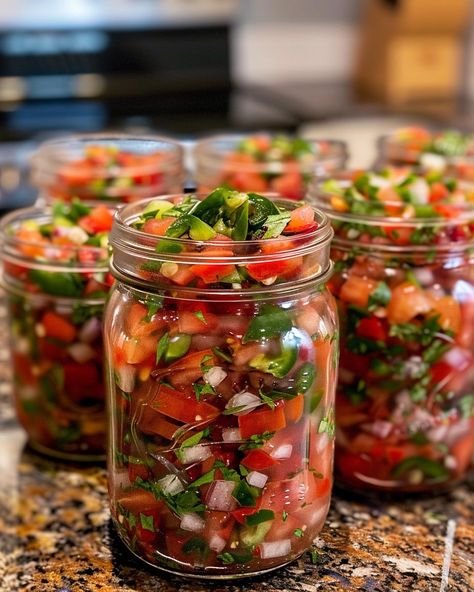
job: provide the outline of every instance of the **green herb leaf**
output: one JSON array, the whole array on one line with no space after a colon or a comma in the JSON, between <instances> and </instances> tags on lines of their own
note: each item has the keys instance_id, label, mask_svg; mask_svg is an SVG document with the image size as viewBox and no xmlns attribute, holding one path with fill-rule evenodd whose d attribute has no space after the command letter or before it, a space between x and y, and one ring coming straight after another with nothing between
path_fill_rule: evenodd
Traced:
<instances>
[{"instance_id":1,"label":"green herb leaf","mask_svg":"<svg viewBox=\"0 0 474 592\"><path fill-rule=\"evenodd\" d=\"M140 513L140 522L143 529L153 532L155 531L154 526L154 521L153 516L148 516L142 513Z\"/></svg>"},{"instance_id":2,"label":"green herb leaf","mask_svg":"<svg viewBox=\"0 0 474 592\"><path fill-rule=\"evenodd\" d=\"M256 506L256 498L258 497L259 493L257 489L248 485L246 481L240 480L237 484L232 493L232 495L238 502L241 506L248 507L252 507Z\"/></svg>"},{"instance_id":3,"label":"green herb leaf","mask_svg":"<svg viewBox=\"0 0 474 592\"><path fill-rule=\"evenodd\" d=\"M275 517L274 511L266 509L262 509L251 515L247 516L245 521L247 526L256 526L256 525L266 521L273 520Z\"/></svg>"},{"instance_id":4,"label":"green herb leaf","mask_svg":"<svg viewBox=\"0 0 474 592\"><path fill-rule=\"evenodd\" d=\"M291 216L290 213L283 212L285 213L281 213L268 216L264 224L265 232L262 238L265 239L275 238L281 235L284 229L290 220Z\"/></svg>"},{"instance_id":5,"label":"green herb leaf","mask_svg":"<svg viewBox=\"0 0 474 592\"><path fill-rule=\"evenodd\" d=\"M386 307L389 303L391 299L391 291L387 284L383 282L379 282L376 288L369 297L369 301L368 302L370 311L378 307Z\"/></svg>"},{"instance_id":6,"label":"green herb leaf","mask_svg":"<svg viewBox=\"0 0 474 592\"><path fill-rule=\"evenodd\" d=\"M205 554L208 550L208 546L206 542L202 539L198 537L193 537L184 543L182 549L185 554L190 554L196 551L200 554Z\"/></svg>"},{"instance_id":7,"label":"green herb leaf","mask_svg":"<svg viewBox=\"0 0 474 592\"><path fill-rule=\"evenodd\" d=\"M248 441L244 444L242 444L239 448L240 451L244 451L249 450L260 448L268 441L274 436L275 432L269 432L267 431L261 434L256 434L252 435Z\"/></svg>"},{"instance_id":8,"label":"green herb leaf","mask_svg":"<svg viewBox=\"0 0 474 592\"><path fill-rule=\"evenodd\" d=\"M291 318L288 313L277 307L272 305L265 305L259 315L253 318L249 326L247 331L242 340L243 344L253 341L259 341L263 339L269 339L280 335L290 330L293 325Z\"/></svg>"},{"instance_id":9,"label":"green herb leaf","mask_svg":"<svg viewBox=\"0 0 474 592\"><path fill-rule=\"evenodd\" d=\"M288 516L288 512L284 511L282 513L282 519L284 523L287 520Z\"/></svg>"},{"instance_id":10,"label":"green herb leaf","mask_svg":"<svg viewBox=\"0 0 474 592\"><path fill-rule=\"evenodd\" d=\"M304 534L303 530L300 528L296 528L293 533L295 537L300 538L302 538Z\"/></svg>"},{"instance_id":11,"label":"green herb leaf","mask_svg":"<svg viewBox=\"0 0 474 592\"><path fill-rule=\"evenodd\" d=\"M165 333L160 339L157 345L156 356L156 364L158 364L165 353L168 347L169 343L169 333Z\"/></svg>"}]
</instances>

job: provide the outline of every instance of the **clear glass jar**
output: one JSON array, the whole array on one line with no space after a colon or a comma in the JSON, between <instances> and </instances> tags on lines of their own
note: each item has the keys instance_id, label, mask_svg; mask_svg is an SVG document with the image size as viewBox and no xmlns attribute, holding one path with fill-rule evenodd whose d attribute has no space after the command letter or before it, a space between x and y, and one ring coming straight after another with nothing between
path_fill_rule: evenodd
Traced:
<instances>
[{"instance_id":1,"label":"clear glass jar","mask_svg":"<svg viewBox=\"0 0 474 592\"><path fill-rule=\"evenodd\" d=\"M31 445L39 451L60 458L83 461L97 460L105 457L105 401L103 373L102 316L106 296L113 278L108 272L108 247L57 245L38 243L27 233L17 231L29 225L49 224L54 217L51 209L26 208L3 217L0 227L3 269L2 282L6 295L9 321L14 400L18 418L26 431Z\"/></svg>"},{"instance_id":2,"label":"clear glass jar","mask_svg":"<svg viewBox=\"0 0 474 592\"><path fill-rule=\"evenodd\" d=\"M427 171L436 170L466 181L474 182L474 137L457 131L434 132L426 128L402 128L380 139L380 157L377 165L382 167L387 165L400 166L417 166Z\"/></svg>"},{"instance_id":3,"label":"clear glass jar","mask_svg":"<svg viewBox=\"0 0 474 592\"><path fill-rule=\"evenodd\" d=\"M115 286L105 313L106 354L109 368L110 434L108 456L109 482L112 516L122 540L138 558L169 572L202 578L236 578L269 571L291 561L307 550L323 525L328 510L332 483L333 431L333 401L338 352L336 307L324 284L331 270L328 255L332 232L324 215L317 211L318 229L296 238L264 241L199 241L158 237L135 229L132 224L144 210L144 203L128 205L117 214L111 237ZM193 271L202 276L204 266L214 276L237 265L243 267L265 265L298 270L291 279L268 288L258 282L218 289L202 286ZM278 204L291 210L295 204L282 200ZM166 198L176 203L180 196Z\"/></svg>"},{"instance_id":4,"label":"clear glass jar","mask_svg":"<svg viewBox=\"0 0 474 592\"><path fill-rule=\"evenodd\" d=\"M344 168L348 157L346 143L336 140L307 140L261 134L253 136L226 135L207 138L197 143L195 149L195 179L198 191L205 193L220 185L225 185L240 191L252 191L260 193L274 192L289 199L303 200L305 196L308 182L314 176L324 176L330 172Z\"/></svg>"},{"instance_id":5,"label":"clear glass jar","mask_svg":"<svg viewBox=\"0 0 474 592\"><path fill-rule=\"evenodd\" d=\"M126 203L157 195L182 191L184 180L183 149L178 143L170 139L154 136L140 136L112 134L86 134L59 138L43 143L32 157L33 183L40 189L40 196L46 204L58 199L68 201L74 198L89 201L93 200Z\"/></svg>"},{"instance_id":6,"label":"clear glass jar","mask_svg":"<svg viewBox=\"0 0 474 592\"><path fill-rule=\"evenodd\" d=\"M387 215L356 214L341 193L331 193L320 182L312 187L310 195L331 219L335 232L331 253L336 269L329 286L337 301L341 325L341 351L336 406L337 419L336 480L352 489L397 492L433 492L453 485L466 475L474 448L474 268L473 247L474 213L471 205L435 204L439 217L408 217L410 205L401 201L383 203ZM353 187L352 181L339 179L340 188ZM372 208L376 199L373 195L366 203ZM356 209L362 209L359 191Z\"/></svg>"}]
</instances>

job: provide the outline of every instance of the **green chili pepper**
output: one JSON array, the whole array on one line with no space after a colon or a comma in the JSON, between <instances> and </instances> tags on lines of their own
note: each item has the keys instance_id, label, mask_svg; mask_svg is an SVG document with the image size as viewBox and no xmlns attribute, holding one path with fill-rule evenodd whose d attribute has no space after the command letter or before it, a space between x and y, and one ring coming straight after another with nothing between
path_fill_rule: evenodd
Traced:
<instances>
[{"instance_id":1,"label":"green chili pepper","mask_svg":"<svg viewBox=\"0 0 474 592\"><path fill-rule=\"evenodd\" d=\"M165 353L165 361L168 363L176 360L180 358L185 355L188 351L191 344L191 336L187 334L178 334L170 339Z\"/></svg>"},{"instance_id":2,"label":"green chili pepper","mask_svg":"<svg viewBox=\"0 0 474 592\"><path fill-rule=\"evenodd\" d=\"M433 479L443 479L448 477L448 470L439 462L420 456L413 456L403 460L397 465L396 465L392 471L392 475L395 477L401 477L407 473L415 469L421 470L424 476Z\"/></svg>"},{"instance_id":3,"label":"green chili pepper","mask_svg":"<svg viewBox=\"0 0 474 592\"><path fill-rule=\"evenodd\" d=\"M300 339L298 333L298 329L293 329L281 337L281 350L280 354L274 357L269 357L265 354L261 354L257 356L248 363L251 367L266 373L271 374L277 378L282 378L288 374L295 364L297 359Z\"/></svg>"}]
</instances>

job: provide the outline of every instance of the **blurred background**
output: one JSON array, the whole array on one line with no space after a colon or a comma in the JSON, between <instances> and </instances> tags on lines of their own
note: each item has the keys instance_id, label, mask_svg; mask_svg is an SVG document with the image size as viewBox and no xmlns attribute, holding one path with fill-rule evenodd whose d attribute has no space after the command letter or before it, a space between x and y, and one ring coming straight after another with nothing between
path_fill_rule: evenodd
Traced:
<instances>
[{"instance_id":1,"label":"blurred background","mask_svg":"<svg viewBox=\"0 0 474 592\"><path fill-rule=\"evenodd\" d=\"M210 132L265 129L300 133L314 137L337 137L350 141L353 166L369 165L375 156L374 141L383 133L401 125L419 123L471 129L474 125L474 19L471 0L296 0L42 0L0 1L0 208L6 209L32 202L35 196L29 182L28 157L40 141L58 134L109 129L139 132L157 132L189 141Z\"/></svg>"}]
</instances>

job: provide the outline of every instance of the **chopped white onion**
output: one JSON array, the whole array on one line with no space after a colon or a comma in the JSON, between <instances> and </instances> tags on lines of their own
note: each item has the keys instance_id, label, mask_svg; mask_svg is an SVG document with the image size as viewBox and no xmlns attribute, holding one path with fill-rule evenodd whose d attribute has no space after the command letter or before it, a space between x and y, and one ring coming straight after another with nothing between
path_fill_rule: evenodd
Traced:
<instances>
[{"instance_id":1,"label":"chopped white onion","mask_svg":"<svg viewBox=\"0 0 474 592\"><path fill-rule=\"evenodd\" d=\"M193 532L199 532L203 530L205 526L205 522L198 514L191 512L193 513L188 513L184 515L181 521L180 526L181 529Z\"/></svg>"},{"instance_id":2,"label":"chopped white onion","mask_svg":"<svg viewBox=\"0 0 474 592\"><path fill-rule=\"evenodd\" d=\"M179 457L183 464L189 464L197 462L201 462L205 460L210 457L212 453L209 446L199 444L195 446L184 448L180 450Z\"/></svg>"},{"instance_id":3,"label":"chopped white onion","mask_svg":"<svg viewBox=\"0 0 474 592\"><path fill-rule=\"evenodd\" d=\"M276 449L271 452L270 456L273 458L278 460L282 460L290 458L292 453L293 447L291 444L285 444L278 446Z\"/></svg>"},{"instance_id":4,"label":"chopped white onion","mask_svg":"<svg viewBox=\"0 0 474 592\"><path fill-rule=\"evenodd\" d=\"M372 423L371 430L375 437L383 439L387 437L391 432L394 425L390 422L378 419Z\"/></svg>"},{"instance_id":5,"label":"chopped white onion","mask_svg":"<svg viewBox=\"0 0 474 592\"><path fill-rule=\"evenodd\" d=\"M216 480L211 485L206 496L206 502L208 509L222 511L231 511L235 509L236 505L236 500L232 496L236 484L234 481Z\"/></svg>"},{"instance_id":6,"label":"chopped white onion","mask_svg":"<svg viewBox=\"0 0 474 592\"><path fill-rule=\"evenodd\" d=\"M68 239L72 242L77 245L81 245L88 241L89 237L87 233L81 227L77 226L73 226L68 228L66 235Z\"/></svg>"},{"instance_id":7,"label":"chopped white onion","mask_svg":"<svg viewBox=\"0 0 474 592\"><path fill-rule=\"evenodd\" d=\"M216 534L214 534L211 538L209 542L209 548L217 553L219 553L224 549L226 545L226 541L223 538Z\"/></svg>"},{"instance_id":8,"label":"chopped white onion","mask_svg":"<svg viewBox=\"0 0 474 592\"><path fill-rule=\"evenodd\" d=\"M283 540L271 542L264 542L259 545L260 551L260 555L262 559L268 559L282 557L288 555L291 551L291 543L290 539L283 539Z\"/></svg>"},{"instance_id":9,"label":"chopped white onion","mask_svg":"<svg viewBox=\"0 0 474 592\"><path fill-rule=\"evenodd\" d=\"M206 383L213 387L217 386L228 376L224 369L218 366L213 367L204 374L203 377Z\"/></svg>"},{"instance_id":10,"label":"chopped white onion","mask_svg":"<svg viewBox=\"0 0 474 592\"><path fill-rule=\"evenodd\" d=\"M467 351L460 347L455 346L451 348L445 353L443 357L443 361L458 371L464 369L472 355Z\"/></svg>"},{"instance_id":11,"label":"chopped white onion","mask_svg":"<svg viewBox=\"0 0 474 592\"><path fill-rule=\"evenodd\" d=\"M100 336L102 328L101 321L96 317L91 317L83 324L78 334L79 340L85 343L91 343L97 339Z\"/></svg>"},{"instance_id":12,"label":"chopped white onion","mask_svg":"<svg viewBox=\"0 0 474 592\"><path fill-rule=\"evenodd\" d=\"M91 360L96 356L95 350L89 345L85 343L78 342L74 343L67 348L69 355L77 362L81 364Z\"/></svg>"},{"instance_id":13,"label":"chopped white onion","mask_svg":"<svg viewBox=\"0 0 474 592\"><path fill-rule=\"evenodd\" d=\"M173 474L169 474L164 477L158 480L157 484L165 495L175 495L183 491L184 489L183 485L177 476Z\"/></svg>"},{"instance_id":14,"label":"chopped white onion","mask_svg":"<svg viewBox=\"0 0 474 592\"><path fill-rule=\"evenodd\" d=\"M261 283L267 286L273 285L278 278L278 276L272 276L261 281Z\"/></svg>"},{"instance_id":15,"label":"chopped white onion","mask_svg":"<svg viewBox=\"0 0 474 592\"><path fill-rule=\"evenodd\" d=\"M238 393L231 398L226 405L226 409L240 408L232 415L243 415L248 413L257 407L262 404L262 400L257 396L252 393L245 391L241 391L243 392Z\"/></svg>"},{"instance_id":16,"label":"chopped white onion","mask_svg":"<svg viewBox=\"0 0 474 592\"><path fill-rule=\"evenodd\" d=\"M428 204L430 192L430 188L426 180L422 178L418 178L407 187L410 192L415 204L420 205Z\"/></svg>"},{"instance_id":17,"label":"chopped white onion","mask_svg":"<svg viewBox=\"0 0 474 592\"><path fill-rule=\"evenodd\" d=\"M446 158L440 155L433 153L428 152L421 155L420 159L420 163L422 167L432 170L444 170L446 166Z\"/></svg>"},{"instance_id":18,"label":"chopped white onion","mask_svg":"<svg viewBox=\"0 0 474 592\"><path fill-rule=\"evenodd\" d=\"M222 431L222 438L224 442L237 442L241 440L242 440L241 434L239 428L224 428Z\"/></svg>"},{"instance_id":19,"label":"chopped white onion","mask_svg":"<svg viewBox=\"0 0 474 592\"><path fill-rule=\"evenodd\" d=\"M28 339L28 338L20 336L14 336L13 339L13 347L14 351L24 355L28 354L30 351L30 343Z\"/></svg>"},{"instance_id":20,"label":"chopped white onion","mask_svg":"<svg viewBox=\"0 0 474 592\"><path fill-rule=\"evenodd\" d=\"M254 486L259 488L263 488L268 480L268 476L264 474L257 471L251 471L246 477L246 479L249 484L249 485Z\"/></svg>"},{"instance_id":21,"label":"chopped white onion","mask_svg":"<svg viewBox=\"0 0 474 592\"><path fill-rule=\"evenodd\" d=\"M71 305L60 302L55 303L55 308L56 312L60 315L67 316L71 315L72 309Z\"/></svg>"},{"instance_id":22,"label":"chopped white onion","mask_svg":"<svg viewBox=\"0 0 474 592\"><path fill-rule=\"evenodd\" d=\"M133 390L135 385L135 377L136 371L134 366L128 364L124 364L116 368L115 372L116 378L116 382L119 388L123 391L130 394Z\"/></svg>"},{"instance_id":23,"label":"chopped white onion","mask_svg":"<svg viewBox=\"0 0 474 592\"><path fill-rule=\"evenodd\" d=\"M392 183L392 181L388 178L377 175L372 175L370 181L370 185L371 185L378 188L383 188L390 187Z\"/></svg>"},{"instance_id":24,"label":"chopped white onion","mask_svg":"<svg viewBox=\"0 0 474 592\"><path fill-rule=\"evenodd\" d=\"M418 268L414 268L413 273L418 282L424 287L431 286L435 283L433 274L430 269L423 267Z\"/></svg>"}]
</instances>

